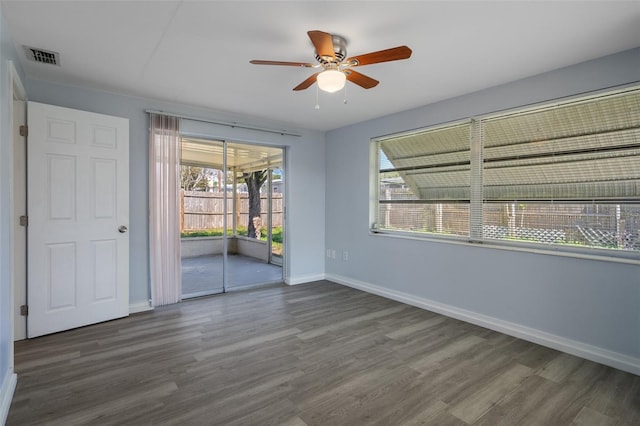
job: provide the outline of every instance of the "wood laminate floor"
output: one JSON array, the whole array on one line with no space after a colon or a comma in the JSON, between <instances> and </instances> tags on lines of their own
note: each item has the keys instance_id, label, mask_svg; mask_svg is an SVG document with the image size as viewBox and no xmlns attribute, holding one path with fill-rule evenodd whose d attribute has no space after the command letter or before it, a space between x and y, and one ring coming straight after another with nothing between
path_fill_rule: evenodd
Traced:
<instances>
[{"instance_id":1,"label":"wood laminate floor","mask_svg":"<svg viewBox=\"0 0 640 426\"><path fill-rule=\"evenodd\" d=\"M352 425L581 425L640 425L640 377L450 318L328 282L290 287L274 286L189 301L122 319L15 344L18 382L7 425L114 425Z\"/></svg>"}]
</instances>

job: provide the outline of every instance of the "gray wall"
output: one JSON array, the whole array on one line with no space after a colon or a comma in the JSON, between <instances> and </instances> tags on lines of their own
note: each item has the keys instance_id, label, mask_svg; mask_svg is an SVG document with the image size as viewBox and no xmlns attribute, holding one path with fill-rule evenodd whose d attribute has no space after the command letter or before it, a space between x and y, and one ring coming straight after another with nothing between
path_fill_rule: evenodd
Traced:
<instances>
[{"instance_id":1,"label":"gray wall","mask_svg":"<svg viewBox=\"0 0 640 426\"><path fill-rule=\"evenodd\" d=\"M130 122L130 302L134 306L145 302L150 298L148 243L148 117L146 109L159 110L218 121L248 123L262 127L282 129L277 123L262 122L256 119L226 115L212 111L176 104L69 86L38 80L26 80L30 100L60 106L128 118ZM183 123L182 129L193 134L207 135L215 138L267 144L287 147L288 165L286 171L289 185L287 221L289 261L288 268L289 281L295 283L321 278L324 271L323 249L324 219L324 134L298 129L287 129L302 134L302 138L189 121ZM307 231L308 221L318 225L315 229L320 237L312 235Z\"/></svg>"},{"instance_id":2,"label":"gray wall","mask_svg":"<svg viewBox=\"0 0 640 426\"><path fill-rule=\"evenodd\" d=\"M640 77L640 49L635 49L497 87L329 132L326 137L326 187L333 189L326 194L326 248L337 250L336 259L325 259L327 278L423 306L430 306L443 312L586 356L590 350L596 354L592 358L640 373L640 265L628 264L527 252L503 250L475 245L403 239L369 234L369 165L370 139L374 137L515 107L638 81ZM349 251L348 261L342 260L342 251Z\"/></svg>"}]
</instances>

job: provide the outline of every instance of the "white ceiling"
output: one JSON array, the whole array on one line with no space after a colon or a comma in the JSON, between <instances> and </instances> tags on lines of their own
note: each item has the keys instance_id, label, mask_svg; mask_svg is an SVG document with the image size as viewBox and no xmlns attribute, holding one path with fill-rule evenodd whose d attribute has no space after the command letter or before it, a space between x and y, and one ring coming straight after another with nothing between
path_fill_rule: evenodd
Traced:
<instances>
[{"instance_id":1,"label":"white ceiling","mask_svg":"<svg viewBox=\"0 0 640 426\"><path fill-rule=\"evenodd\" d=\"M285 2L263 1L61 1L1 0L4 15L28 77L178 102L261 119L274 120L293 127L328 130L393 113L640 46L640 1L375 1L307 1ZM307 68L250 65L251 59L315 62L313 46L305 33L310 30L320 30L346 37L350 56L407 44L414 51L411 59L359 67L358 71L381 81L370 91L348 83L347 104L343 104L343 92L319 95L320 110L316 110L316 86L297 93L291 90L316 70ZM61 67L29 62L24 58L23 45L61 52Z\"/></svg>"}]
</instances>

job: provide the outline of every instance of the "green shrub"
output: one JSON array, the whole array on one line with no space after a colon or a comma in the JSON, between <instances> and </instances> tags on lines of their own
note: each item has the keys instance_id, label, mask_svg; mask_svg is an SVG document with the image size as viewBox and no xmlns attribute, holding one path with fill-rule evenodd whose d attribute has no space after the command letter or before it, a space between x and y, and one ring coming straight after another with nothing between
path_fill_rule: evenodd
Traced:
<instances>
[{"instance_id":1,"label":"green shrub","mask_svg":"<svg viewBox=\"0 0 640 426\"><path fill-rule=\"evenodd\" d=\"M181 238L198 237L204 237L223 236L223 229L208 229L206 230L199 230L185 231L181 232ZM272 242L282 244L283 240L283 231L281 226L272 228ZM242 236L247 236L247 227L243 226L237 226L237 235ZM227 236L233 236L233 233L231 229L227 229ZM261 240L266 241L266 233L261 234Z\"/></svg>"},{"instance_id":2,"label":"green shrub","mask_svg":"<svg viewBox=\"0 0 640 426\"><path fill-rule=\"evenodd\" d=\"M201 230L185 231L181 232L181 238L198 237L202 237L223 236L223 229L208 229L206 230ZM232 235L232 230L227 230L227 235L230 236Z\"/></svg>"}]
</instances>

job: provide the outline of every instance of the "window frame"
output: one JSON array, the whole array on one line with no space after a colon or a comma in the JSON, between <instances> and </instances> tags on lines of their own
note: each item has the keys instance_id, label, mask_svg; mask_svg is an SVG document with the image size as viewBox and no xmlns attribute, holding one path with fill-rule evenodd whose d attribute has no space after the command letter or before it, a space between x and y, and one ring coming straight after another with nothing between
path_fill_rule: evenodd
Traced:
<instances>
[{"instance_id":1,"label":"window frame","mask_svg":"<svg viewBox=\"0 0 640 426\"><path fill-rule=\"evenodd\" d=\"M410 130L370 138L370 185L369 234L376 236L449 243L542 254L584 258L634 264L640 264L640 251L613 249L606 248L514 240L485 238L482 231L484 222L483 210L484 202L482 175L484 168L483 158L484 146L482 140L477 141L473 139L481 137L482 122L515 114L524 114L576 103L589 102L599 97L620 95L626 92L640 92L640 84L633 84L596 91L488 113L474 115L469 117L448 122L444 122ZM469 220L469 236L442 234L434 232L420 232L396 230L377 227L380 209L380 143L388 139L411 135L470 122L470 152L471 162ZM630 204L640 204L640 197L637 201ZM479 165L479 170L474 170L474 162L477 169ZM549 198L549 204L555 202ZM479 152L473 152L479 148Z\"/></svg>"}]
</instances>

